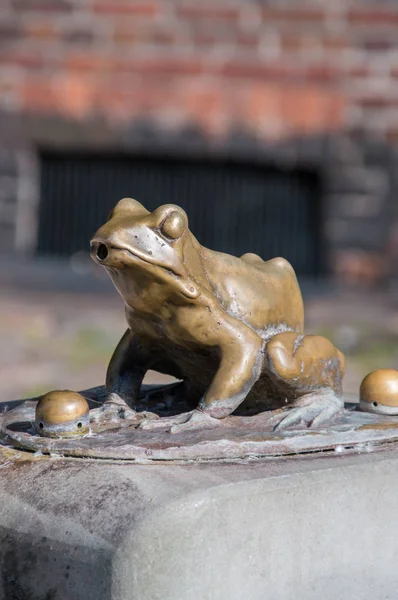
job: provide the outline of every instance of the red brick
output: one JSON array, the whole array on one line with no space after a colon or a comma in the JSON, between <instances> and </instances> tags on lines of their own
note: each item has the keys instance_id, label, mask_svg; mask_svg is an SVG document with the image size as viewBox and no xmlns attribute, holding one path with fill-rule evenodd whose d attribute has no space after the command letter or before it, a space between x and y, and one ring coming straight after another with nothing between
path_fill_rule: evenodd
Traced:
<instances>
[{"instance_id":1,"label":"red brick","mask_svg":"<svg viewBox=\"0 0 398 600\"><path fill-rule=\"evenodd\" d=\"M280 135L307 134L331 130L341 127L344 102L341 96L321 88L307 86L303 87L295 85L277 84L256 84L251 89L251 94L249 102L249 110L250 126L254 129L258 126L263 129L262 124L269 122L271 131L274 123L279 123L283 130Z\"/></svg>"},{"instance_id":2,"label":"red brick","mask_svg":"<svg viewBox=\"0 0 398 600\"><path fill-rule=\"evenodd\" d=\"M396 127L390 127L386 130L385 134L387 142L388 142L396 146L397 146L398 142L398 128Z\"/></svg>"},{"instance_id":3,"label":"red brick","mask_svg":"<svg viewBox=\"0 0 398 600\"><path fill-rule=\"evenodd\" d=\"M317 30L314 32L308 29L295 32L285 32L281 31L280 36L280 40L282 51L293 52L299 51L314 50L322 48L327 52L333 52L336 50L343 50L350 46L349 40L346 35L330 35L321 30Z\"/></svg>"},{"instance_id":4,"label":"red brick","mask_svg":"<svg viewBox=\"0 0 398 600\"><path fill-rule=\"evenodd\" d=\"M158 57L159 58L136 59L115 61L112 69L122 72L140 73L148 75L170 76L177 75L199 75L203 73L204 69L203 61L198 58L189 58L185 59L179 56L166 58Z\"/></svg>"},{"instance_id":5,"label":"red brick","mask_svg":"<svg viewBox=\"0 0 398 600\"><path fill-rule=\"evenodd\" d=\"M324 83L330 83L336 80L341 73L342 72L330 66L326 65L314 65L308 67L304 69L304 75L305 79L311 82Z\"/></svg>"},{"instance_id":6,"label":"red brick","mask_svg":"<svg viewBox=\"0 0 398 600\"><path fill-rule=\"evenodd\" d=\"M240 12L239 8L231 6L217 6L216 2L211 3L202 1L201 3L183 4L177 8L177 14L182 17L197 19L209 19L232 20L239 20Z\"/></svg>"},{"instance_id":7,"label":"red brick","mask_svg":"<svg viewBox=\"0 0 398 600\"><path fill-rule=\"evenodd\" d=\"M94 40L95 36L94 32L90 29L74 29L62 32L61 36L64 41L71 44L90 44Z\"/></svg>"},{"instance_id":8,"label":"red brick","mask_svg":"<svg viewBox=\"0 0 398 600\"><path fill-rule=\"evenodd\" d=\"M281 110L283 121L288 125L290 129L296 133L309 133L321 129L325 126L324 105L324 99L318 92L306 87L305 88L291 89L281 96Z\"/></svg>"},{"instance_id":9,"label":"red brick","mask_svg":"<svg viewBox=\"0 0 398 600\"><path fill-rule=\"evenodd\" d=\"M389 266L388 262L383 254L374 252L369 252L353 249L336 252L333 263L336 274L344 283L367 286L372 286L384 279L388 273Z\"/></svg>"},{"instance_id":10,"label":"red brick","mask_svg":"<svg viewBox=\"0 0 398 600\"><path fill-rule=\"evenodd\" d=\"M119 0L112 1L96 0L93 7L94 12L111 15L118 15L123 14L130 15L155 16L160 13L161 9L158 3L150 0L139 2L135 2L132 0L125 0L124 2Z\"/></svg>"},{"instance_id":11,"label":"red brick","mask_svg":"<svg viewBox=\"0 0 398 600\"><path fill-rule=\"evenodd\" d=\"M231 43L235 44L237 40L237 34L236 27L229 25L226 27L220 27L214 26L214 21L211 26L204 23L195 21L189 29L181 28L178 30L197 46L213 46L215 45L220 46L225 43L231 44Z\"/></svg>"},{"instance_id":12,"label":"red brick","mask_svg":"<svg viewBox=\"0 0 398 600\"><path fill-rule=\"evenodd\" d=\"M329 128L333 130L340 129L343 127L343 122L346 105L346 99L344 95L338 92L333 92L329 96L326 109L326 120L329 126Z\"/></svg>"},{"instance_id":13,"label":"red brick","mask_svg":"<svg viewBox=\"0 0 398 600\"><path fill-rule=\"evenodd\" d=\"M263 9L261 14L264 21L272 21L285 22L290 24L294 23L299 24L305 23L316 24L321 24L325 19L327 14L325 10L314 8L308 8L304 6L301 8L294 8L290 7L285 9L272 7Z\"/></svg>"},{"instance_id":14,"label":"red brick","mask_svg":"<svg viewBox=\"0 0 398 600\"><path fill-rule=\"evenodd\" d=\"M223 132L223 123L225 115L227 111L227 102L222 84L217 85L213 83L208 86L200 85L188 86L184 88L179 99L179 105L184 112L188 120L200 124L206 131L209 135L216 136Z\"/></svg>"},{"instance_id":15,"label":"red brick","mask_svg":"<svg viewBox=\"0 0 398 600\"><path fill-rule=\"evenodd\" d=\"M150 37L150 33L146 29L142 28L137 28L136 26L123 24L125 25L116 25L113 32L113 38L116 44L130 44L132 45L149 43Z\"/></svg>"},{"instance_id":16,"label":"red brick","mask_svg":"<svg viewBox=\"0 0 398 600\"><path fill-rule=\"evenodd\" d=\"M219 70L221 74L227 77L250 79L284 79L292 77L297 73L292 64L280 63L269 64L261 62L257 62L253 60L244 62L242 61L232 60L234 61L229 61L222 65Z\"/></svg>"},{"instance_id":17,"label":"red brick","mask_svg":"<svg viewBox=\"0 0 398 600\"><path fill-rule=\"evenodd\" d=\"M56 63L56 60L54 56L44 56L43 53L32 51L31 52L18 50L10 51L6 51L0 52L0 60L3 65L14 65L31 70L36 69L40 69L47 65L51 65Z\"/></svg>"},{"instance_id":18,"label":"red brick","mask_svg":"<svg viewBox=\"0 0 398 600\"><path fill-rule=\"evenodd\" d=\"M154 113L171 108L180 108L171 100L172 92L167 85L162 85L161 81L156 82L152 81L144 81L142 87L135 90L132 100L132 106L138 111L142 113L146 113L150 112Z\"/></svg>"},{"instance_id":19,"label":"red brick","mask_svg":"<svg viewBox=\"0 0 398 600\"><path fill-rule=\"evenodd\" d=\"M101 56L99 53L83 53L76 54L66 54L61 65L71 71L92 73L99 72L106 72L111 68L112 64L109 58Z\"/></svg>"},{"instance_id":20,"label":"red brick","mask_svg":"<svg viewBox=\"0 0 398 600\"><path fill-rule=\"evenodd\" d=\"M292 129L298 133L313 133L332 130L340 127L342 114L341 110L342 104L339 97L334 94L319 88L314 88L306 87L304 88L299 88L283 95L282 100L282 109L283 117L290 125Z\"/></svg>"},{"instance_id":21,"label":"red brick","mask_svg":"<svg viewBox=\"0 0 398 600\"><path fill-rule=\"evenodd\" d=\"M72 118L81 118L89 115L94 106L95 98L95 86L85 78L77 75L66 73L63 75L58 75L55 79L43 78L28 79L21 87L21 100L22 110L53 113L57 112Z\"/></svg>"},{"instance_id":22,"label":"red brick","mask_svg":"<svg viewBox=\"0 0 398 600\"><path fill-rule=\"evenodd\" d=\"M95 105L95 100L96 92L95 85L85 77L71 73L66 73L59 76L51 82L51 89L54 102L54 106L58 112L73 118L82 118L89 115Z\"/></svg>"},{"instance_id":23,"label":"red brick","mask_svg":"<svg viewBox=\"0 0 398 600\"><path fill-rule=\"evenodd\" d=\"M112 73L101 79L96 88L96 105L102 112L109 113L111 117L114 109L120 118L128 117L128 114L157 114L163 109L167 110L171 108L175 109L177 105L173 100L173 86L169 81L165 81L160 77L155 77L157 78L141 76L138 81L128 76L126 77L116 73Z\"/></svg>"},{"instance_id":24,"label":"red brick","mask_svg":"<svg viewBox=\"0 0 398 600\"><path fill-rule=\"evenodd\" d=\"M331 52L344 50L349 48L352 43L349 39L349 33L346 35L341 35L329 36L331 35L326 36L322 35L321 40L321 44L327 53Z\"/></svg>"},{"instance_id":25,"label":"red brick","mask_svg":"<svg viewBox=\"0 0 398 600\"><path fill-rule=\"evenodd\" d=\"M371 9L353 9L348 11L347 17L350 24L357 25L398 25L398 11L396 8L388 7L389 8Z\"/></svg>"},{"instance_id":26,"label":"red brick","mask_svg":"<svg viewBox=\"0 0 398 600\"><path fill-rule=\"evenodd\" d=\"M283 86L272 83L253 83L248 90L246 101L242 104L242 117L249 128L254 129L260 128L263 132L266 131L268 124L271 131L277 123L281 123L281 96L283 93Z\"/></svg>"},{"instance_id":27,"label":"red brick","mask_svg":"<svg viewBox=\"0 0 398 600\"><path fill-rule=\"evenodd\" d=\"M125 90L107 86L107 87L97 89L95 109L102 113L110 116L114 119L121 120L126 120L132 117L136 112L136 106L135 108L133 95Z\"/></svg>"},{"instance_id":28,"label":"red brick","mask_svg":"<svg viewBox=\"0 0 398 600\"><path fill-rule=\"evenodd\" d=\"M158 30L160 31L153 31L151 34L150 38L152 42L153 43L157 45L170 45L174 44L177 40L178 39L174 33L170 31L162 31Z\"/></svg>"},{"instance_id":29,"label":"red brick","mask_svg":"<svg viewBox=\"0 0 398 600\"><path fill-rule=\"evenodd\" d=\"M152 27L138 27L131 24L120 24L115 26L113 34L113 38L116 44L124 44L137 45L141 44L156 45L172 45L176 40L175 32Z\"/></svg>"},{"instance_id":30,"label":"red brick","mask_svg":"<svg viewBox=\"0 0 398 600\"><path fill-rule=\"evenodd\" d=\"M237 46L244 46L248 48L254 48L258 46L260 40L260 36L255 33L244 32L242 31L238 31L235 38Z\"/></svg>"},{"instance_id":31,"label":"red brick","mask_svg":"<svg viewBox=\"0 0 398 600\"><path fill-rule=\"evenodd\" d=\"M206 49L208 47L212 47L216 45L216 44L220 44L221 41L219 37L216 32L207 31L209 32L202 32L192 33L189 38L195 46Z\"/></svg>"},{"instance_id":32,"label":"red brick","mask_svg":"<svg viewBox=\"0 0 398 600\"><path fill-rule=\"evenodd\" d=\"M47 41L50 40L58 39L59 31L54 21L44 21L42 18L40 21L28 22L25 27L24 31L25 35L32 39L45 40Z\"/></svg>"},{"instance_id":33,"label":"red brick","mask_svg":"<svg viewBox=\"0 0 398 600\"><path fill-rule=\"evenodd\" d=\"M303 33L296 33L291 32L287 33L282 33L280 41L282 51L293 52L314 48L318 47L320 42L319 37L306 35Z\"/></svg>"},{"instance_id":34,"label":"red brick","mask_svg":"<svg viewBox=\"0 0 398 600\"><path fill-rule=\"evenodd\" d=\"M371 75L371 71L369 67L370 66L363 65L360 65L349 68L346 72L348 77L365 78L370 76Z\"/></svg>"},{"instance_id":35,"label":"red brick","mask_svg":"<svg viewBox=\"0 0 398 600\"><path fill-rule=\"evenodd\" d=\"M20 91L21 109L30 112L42 112L44 111L53 112L54 104L52 94L51 84L49 80L34 80L28 79L21 87Z\"/></svg>"}]
</instances>

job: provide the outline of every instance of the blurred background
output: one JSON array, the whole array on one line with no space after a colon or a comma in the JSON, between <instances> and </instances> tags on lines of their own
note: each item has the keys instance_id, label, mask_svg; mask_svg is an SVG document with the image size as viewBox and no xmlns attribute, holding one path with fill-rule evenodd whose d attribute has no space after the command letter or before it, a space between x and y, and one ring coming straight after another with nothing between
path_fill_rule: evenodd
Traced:
<instances>
[{"instance_id":1,"label":"blurred background","mask_svg":"<svg viewBox=\"0 0 398 600\"><path fill-rule=\"evenodd\" d=\"M133 196L150 209L171 201L187 209L192 230L203 245L236 254L255 251L265 259L281 255L291 261L298 274L306 302L307 331L327 334L347 355L346 393L357 393L361 378L375 367L398 367L398 2L392 0L114 0L0 0L0 400L31 396L55 388L81 389L102 383L109 358L125 328L122 302L102 269L91 262L88 253L90 235L104 222L112 206L122 197Z\"/></svg>"}]
</instances>

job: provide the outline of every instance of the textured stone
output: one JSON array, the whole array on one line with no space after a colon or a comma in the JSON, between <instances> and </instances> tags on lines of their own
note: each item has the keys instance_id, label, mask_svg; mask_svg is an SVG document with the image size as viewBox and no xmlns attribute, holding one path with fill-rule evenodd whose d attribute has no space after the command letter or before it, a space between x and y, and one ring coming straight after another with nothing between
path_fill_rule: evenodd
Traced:
<instances>
[{"instance_id":1,"label":"textured stone","mask_svg":"<svg viewBox=\"0 0 398 600\"><path fill-rule=\"evenodd\" d=\"M0 524L1 600L132 600L244 600L309 600L347 598L369 600L395 598L397 583L398 524L396 506L398 470L397 449L377 453L337 454L333 457L311 457L215 464L167 466L160 464L150 466L38 457L3 450Z\"/></svg>"}]
</instances>

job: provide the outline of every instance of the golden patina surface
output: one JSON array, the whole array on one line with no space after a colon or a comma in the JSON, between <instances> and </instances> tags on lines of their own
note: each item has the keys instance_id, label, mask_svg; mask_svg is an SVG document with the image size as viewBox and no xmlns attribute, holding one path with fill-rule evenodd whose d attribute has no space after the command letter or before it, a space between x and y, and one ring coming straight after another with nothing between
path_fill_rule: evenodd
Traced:
<instances>
[{"instance_id":1,"label":"golden patina surface","mask_svg":"<svg viewBox=\"0 0 398 600\"><path fill-rule=\"evenodd\" d=\"M144 375L149 368L183 380L174 393L189 400L191 410L181 417L148 421L140 424L142 428L158 428L168 425L174 434L186 429L212 426L235 411L250 414L282 407L286 409L273 416L275 425L287 427L304 420L308 425L318 425L331 419L342 407L342 379L344 371L344 357L328 339L318 336L304 334L304 313L301 292L292 266L281 257L266 261L254 254L246 254L239 258L204 248L189 230L187 214L177 205L163 205L151 213L135 200L126 197L118 203L105 224L95 234L91 243L93 260L105 267L125 303L128 328L116 349L109 365L106 381L108 392L113 398L117 395L134 409Z\"/></svg>"},{"instance_id":2,"label":"golden patina surface","mask_svg":"<svg viewBox=\"0 0 398 600\"><path fill-rule=\"evenodd\" d=\"M398 413L398 371L393 369L378 369L365 377L360 388L360 399L361 403L372 403L375 409L378 405L382 405L387 407L396 408Z\"/></svg>"},{"instance_id":3,"label":"golden patina surface","mask_svg":"<svg viewBox=\"0 0 398 600\"><path fill-rule=\"evenodd\" d=\"M41 435L53 437L66 437L86 434L89 430L89 407L87 401L81 394L67 390L56 390L47 393L39 400L36 407L34 424L37 432Z\"/></svg>"}]
</instances>

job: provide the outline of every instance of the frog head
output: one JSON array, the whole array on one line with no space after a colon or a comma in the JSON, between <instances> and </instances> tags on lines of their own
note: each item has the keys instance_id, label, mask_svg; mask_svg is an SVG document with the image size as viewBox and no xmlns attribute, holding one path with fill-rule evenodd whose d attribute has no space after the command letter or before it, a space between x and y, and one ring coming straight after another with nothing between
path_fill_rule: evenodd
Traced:
<instances>
[{"instance_id":1,"label":"frog head","mask_svg":"<svg viewBox=\"0 0 398 600\"><path fill-rule=\"evenodd\" d=\"M119 290L123 294L123 280L134 280L136 287L154 281L163 286L169 286L170 292L178 292L190 299L198 297L199 291L189 275L184 257L187 244L192 249L191 241L192 235L188 228L188 219L185 211L176 205L166 204L150 212L136 200L129 198L121 199L111 213L109 219L95 234L91 242L91 255L94 261L105 267Z\"/></svg>"}]
</instances>

